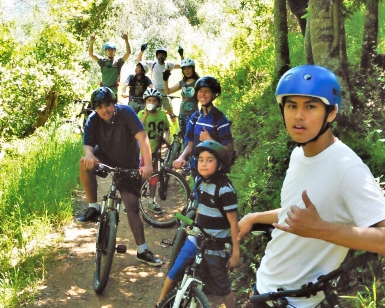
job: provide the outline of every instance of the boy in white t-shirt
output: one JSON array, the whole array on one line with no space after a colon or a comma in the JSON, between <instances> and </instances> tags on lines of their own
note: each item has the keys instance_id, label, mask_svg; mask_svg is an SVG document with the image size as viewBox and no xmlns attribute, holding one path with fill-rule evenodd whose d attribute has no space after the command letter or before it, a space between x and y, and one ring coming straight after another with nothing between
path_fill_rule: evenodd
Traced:
<instances>
[{"instance_id":1,"label":"boy in white t-shirt","mask_svg":"<svg viewBox=\"0 0 385 308\"><path fill-rule=\"evenodd\" d=\"M339 81L333 73L324 67L312 65L303 65L289 70L281 77L276 90L276 98L280 106L287 131L293 140L298 143L298 147L291 154L290 162L281 192L281 208L264 212L248 213L239 222L239 239L249 232L253 224L258 223L272 224L275 228L257 273L257 289L258 293L275 292L278 288L293 289L311 281L315 282L320 275L324 275L337 268L346 256L348 249L363 250L385 255L385 199L384 194L368 168L353 151L334 136L331 127L341 106L341 94ZM323 293L310 298L288 298L289 304L299 308L314 307L322 301Z\"/></svg>"}]
</instances>

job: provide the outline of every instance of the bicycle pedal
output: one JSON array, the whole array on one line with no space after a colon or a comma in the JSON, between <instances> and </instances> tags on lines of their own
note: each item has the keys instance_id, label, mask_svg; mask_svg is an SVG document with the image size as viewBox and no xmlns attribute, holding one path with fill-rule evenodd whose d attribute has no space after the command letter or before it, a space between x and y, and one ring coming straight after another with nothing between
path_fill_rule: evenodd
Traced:
<instances>
[{"instance_id":1,"label":"bicycle pedal","mask_svg":"<svg viewBox=\"0 0 385 308\"><path fill-rule=\"evenodd\" d=\"M116 250L117 253L126 253L127 249L128 248L124 245L117 245Z\"/></svg>"},{"instance_id":2,"label":"bicycle pedal","mask_svg":"<svg viewBox=\"0 0 385 308\"><path fill-rule=\"evenodd\" d=\"M166 238L162 238L161 241L161 246L164 247L169 247L173 246L173 241L170 241L172 240Z\"/></svg>"}]
</instances>

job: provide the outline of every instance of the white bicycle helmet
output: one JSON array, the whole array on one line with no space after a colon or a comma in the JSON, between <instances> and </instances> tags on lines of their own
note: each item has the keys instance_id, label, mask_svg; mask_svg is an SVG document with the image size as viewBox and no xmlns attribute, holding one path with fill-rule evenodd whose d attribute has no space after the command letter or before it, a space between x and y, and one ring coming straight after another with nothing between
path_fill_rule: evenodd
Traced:
<instances>
[{"instance_id":1,"label":"white bicycle helmet","mask_svg":"<svg viewBox=\"0 0 385 308\"><path fill-rule=\"evenodd\" d=\"M159 53L164 53L167 58L167 49L164 47L158 47L156 50L156 57L157 57Z\"/></svg>"},{"instance_id":2,"label":"white bicycle helmet","mask_svg":"<svg viewBox=\"0 0 385 308\"><path fill-rule=\"evenodd\" d=\"M189 58L186 58L182 60L180 66L181 68L189 66L195 67L195 63L193 59Z\"/></svg>"},{"instance_id":3,"label":"white bicycle helmet","mask_svg":"<svg viewBox=\"0 0 385 308\"><path fill-rule=\"evenodd\" d=\"M148 74L149 68L149 66L143 61L139 61L138 64L140 64L146 75L147 72Z\"/></svg>"},{"instance_id":4,"label":"white bicycle helmet","mask_svg":"<svg viewBox=\"0 0 385 308\"><path fill-rule=\"evenodd\" d=\"M146 90L143 94L143 99L145 100L149 97L157 97L160 103L162 95L161 94L157 89L153 88L150 88Z\"/></svg>"}]
</instances>

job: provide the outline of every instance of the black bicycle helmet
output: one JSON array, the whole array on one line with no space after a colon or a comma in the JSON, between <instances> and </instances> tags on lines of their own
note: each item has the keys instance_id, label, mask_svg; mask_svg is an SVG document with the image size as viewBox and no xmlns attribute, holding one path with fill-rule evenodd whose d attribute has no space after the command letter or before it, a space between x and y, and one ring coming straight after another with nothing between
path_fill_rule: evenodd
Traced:
<instances>
[{"instance_id":1,"label":"black bicycle helmet","mask_svg":"<svg viewBox=\"0 0 385 308\"><path fill-rule=\"evenodd\" d=\"M91 105L94 110L98 106L99 106L104 103L111 103L115 104L117 103L117 99L115 94L114 93L110 88L106 87L100 87L94 91L91 95Z\"/></svg>"},{"instance_id":2,"label":"black bicycle helmet","mask_svg":"<svg viewBox=\"0 0 385 308\"><path fill-rule=\"evenodd\" d=\"M199 78L196 82L195 87L195 91L198 92L200 88L205 87L206 87L210 88L215 95L215 98L219 96L221 93L221 88L220 84L217 80L217 79L211 76L206 76Z\"/></svg>"},{"instance_id":3,"label":"black bicycle helmet","mask_svg":"<svg viewBox=\"0 0 385 308\"><path fill-rule=\"evenodd\" d=\"M198 159L201 152L206 151L207 151L213 154L217 159L220 163L224 164L226 163L227 153L226 148L221 144L216 141L212 140L207 140L202 142L201 142L196 146L195 153L195 157Z\"/></svg>"},{"instance_id":4,"label":"black bicycle helmet","mask_svg":"<svg viewBox=\"0 0 385 308\"><path fill-rule=\"evenodd\" d=\"M164 47L158 47L156 50L156 57L157 57L159 53L164 53L166 58L167 56L167 49Z\"/></svg>"}]
</instances>

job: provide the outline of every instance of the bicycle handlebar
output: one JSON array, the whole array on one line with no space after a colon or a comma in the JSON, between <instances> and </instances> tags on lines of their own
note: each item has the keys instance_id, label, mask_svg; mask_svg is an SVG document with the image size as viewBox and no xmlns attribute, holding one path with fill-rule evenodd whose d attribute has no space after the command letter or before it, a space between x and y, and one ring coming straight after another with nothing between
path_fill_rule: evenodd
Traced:
<instances>
[{"instance_id":1,"label":"bicycle handlebar","mask_svg":"<svg viewBox=\"0 0 385 308\"><path fill-rule=\"evenodd\" d=\"M341 264L338 268L327 274L321 276L317 278L317 282L313 283L311 282L303 286L299 289L288 290L284 290L275 292L264 293L250 297L250 302L254 304L261 303L281 298L288 297L306 297L315 296L317 292L324 290L326 283L335 278L339 276L343 273L353 269L363 264L368 262L377 257L377 254L368 252L366 252L360 255Z\"/></svg>"},{"instance_id":2,"label":"bicycle handlebar","mask_svg":"<svg viewBox=\"0 0 385 308\"><path fill-rule=\"evenodd\" d=\"M163 97L167 97L171 99L180 98L179 96L165 95L160 95Z\"/></svg>"},{"instance_id":3,"label":"bicycle handlebar","mask_svg":"<svg viewBox=\"0 0 385 308\"><path fill-rule=\"evenodd\" d=\"M86 103L90 103L90 101L86 100L75 99L73 102L76 103L80 103L85 104Z\"/></svg>"},{"instance_id":4,"label":"bicycle handlebar","mask_svg":"<svg viewBox=\"0 0 385 308\"><path fill-rule=\"evenodd\" d=\"M107 172L108 174L113 172L116 173L131 173L132 176L140 176L139 170L137 169L125 169L118 167L112 167L102 163L97 163L96 165L96 169L97 169Z\"/></svg>"}]
</instances>

